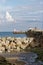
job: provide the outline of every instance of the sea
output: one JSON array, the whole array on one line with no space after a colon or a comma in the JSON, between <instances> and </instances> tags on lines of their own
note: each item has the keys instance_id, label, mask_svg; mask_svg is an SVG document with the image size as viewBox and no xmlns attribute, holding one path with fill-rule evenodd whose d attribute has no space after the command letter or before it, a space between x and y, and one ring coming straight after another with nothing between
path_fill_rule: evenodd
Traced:
<instances>
[{"instance_id":1,"label":"sea","mask_svg":"<svg viewBox=\"0 0 43 65\"><path fill-rule=\"evenodd\" d=\"M15 34L12 32L0 32L0 37L22 37L20 38L26 37L26 34Z\"/></svg>"}]
</instances>

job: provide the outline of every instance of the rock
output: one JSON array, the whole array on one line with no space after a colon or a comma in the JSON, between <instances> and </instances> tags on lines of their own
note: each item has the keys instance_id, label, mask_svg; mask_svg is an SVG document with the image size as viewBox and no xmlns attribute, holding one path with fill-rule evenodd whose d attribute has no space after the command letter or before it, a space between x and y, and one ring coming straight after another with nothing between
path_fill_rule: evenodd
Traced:
<instances>
[{"instance_id":1,"label":"rock","mask_svg":"<svg viewBox=\"0 0 43 65\"><path fill-rule=\"evenodd\" d=\"M9 50L8 48L8 52L12 52Z\"/></svg>"},{"instance_id":2,"label":"rock","mask_svg":"<svg viewBox=\"0 0 43 65\"><path fill-rule=\"evenodd\" d=\"M6 37L8 38L6 39L10 41L11 39L11 37Z\"/></svg>"},{"instance_id":3,"label":"rock","mask_svg":"<svg viewBox=\"0 0 43 65\"><path fill-rule=\"evenodd\" d=\"M13 49L16 48L16 44L13 42L11 42L10 47L11 48Z\"/></svg>"},{"instance_id":4,"label":"rock","mask_svg":"<svg viewBox=\"0 0 43 65\"><path fill-rule=\"evenodd\" d=\"M0 47L2 47L2 44L0 42Z\"/></svg>"},{"instance_id":5,"label":"rock","mask_svg":"<svg viewBox=\"0 0 43 65\"><path fill-rule=\"evenodd\" d=\"M8 48L10 41L8 40L6 40L6 48Z\"/></svg>"},{"instance_id":6,"label":"rock","mask_svg":"<svg viewBox=\"0 0 43 65\"><path fill-rule=\"evenodd\" d=\"M8 44L9 44L10 41L8 40L7 39L5 43Z\"/></svg>"},{"instance_id":7,"label":"rock","mask_svg":"<svg viewBox=\"0 0 43 65\"><path fill-rule=\"evenodd\" d=\"M17 46L21 47L21 43L22 44L20 40L17 40Z\"/></svg>"},{"instance_id":8,"label":"rock","mask_svg":"<svg viewBox=\"0 0 43 65\"><path fill-rule=\"evenodd\" d=\"M14 41L14 37L13 37L9 40Z\"/></svg>"},{"instance_id":9,"label":"rock","mask_svg":"<svg viewBox=\"0 0 43 65\"><path fill-rule=\"evenodd\" d=\"M27 49L27 47L34 47L39 45L39 43L36 39L31 37L27 38L26 37L22 38L18 38L10 37L4 37L0 39L0 52L4 52L6 48L8 52L10 52L14 50L20 51L21 49L25 50L23 49Z\"/></svg>"},{"instance_id":10,"label":"rock","mask_svg":"<svg viewBox=\"0 0 43 65\"><path fill-rule=\"evenodd\" d=\"M0 44L2 41L2 39L0 39Z\"/></svg>"},{"instance_id":11,"label":"rock","mask_svg":"<svg viewBox=\"0 0 43 65\"><path fill-rule=\"evenodd\" d=\"M5 48L4 47L0 47L0 52L2 52L0 53L5 52Z\"/></svg>"},{"instance_id":12,"label":"rock","mask_svg":"<svg viewBox=\"0 0 43 65\"><path fill-rule=\"evenodd\" d=\"M20 47L17 47L17 51L20 51Z\"/></svg>"},{"instance_id":13,"label":"rock","mask_svg":"<svg viewBox=\"0 0 43 65\"><path fill-rule=\"evenodd\" d=\"M6 41L6 37L2 37L2 41L6 42L4 41Z\"/></svg>"},{"instance_id":14,"label":"rock","mask_svg":"<svg viewBox=\"0 0 43 65\"><path fill-rule=\"evenodd\" d=\"M4 40L0 43L3 45L6 45L5 41Z\"/></svg>"},{"instance_id":15,"label":"rock","mask_svg":"<svg viewBox=\"0 0 43 65\"><path fill-rule=\"evenodd\" d=\"M34 38L30 44L31 47L37 47L39 44Z\"/></svg>"}]
</instances>

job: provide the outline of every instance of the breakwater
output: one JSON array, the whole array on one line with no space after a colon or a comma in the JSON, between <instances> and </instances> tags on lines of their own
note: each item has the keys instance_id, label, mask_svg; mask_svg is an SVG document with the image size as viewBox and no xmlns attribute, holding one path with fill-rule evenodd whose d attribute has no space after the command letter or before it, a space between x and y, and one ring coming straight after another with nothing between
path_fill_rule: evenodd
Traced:
<instances>
[{"instance_id":1,"label":"breakwater","mask_svg":"<svg viewBox=\"0 0 43 65\"><path fill-rule=\"evenodd\" d=\"M22 31L18 32L12 32L15 34L25 34L25 30L24 32Z\"/></svg>"},{"instance_id":2,"label":"breakwater","mask_svg":"<svg viewBox=\"0 0 43 65\"><path fill-rule=\"evenodd\" d=\"M26 32L25 32L28 37L38 37L43 36L43 30L38 29L36 28L32 28L34 29L30 29Z\"/></svg>"},{"instance_id":3,"label":"breakwater","mask_svg":"<svg viewBox=\"0 0 43 65\"><path fill-rule=\"evenodd\" d=\"M39 41L32 37L26 38L28 37L21 38L9 37L3 37L1 38L0 36L0 53L5 52L11 52L18 51L16 52L23 50L28 49L26 48L30 48L33 47L31 48L37 47L42 43L39 43Z\"/></svg>"}]
</instances>

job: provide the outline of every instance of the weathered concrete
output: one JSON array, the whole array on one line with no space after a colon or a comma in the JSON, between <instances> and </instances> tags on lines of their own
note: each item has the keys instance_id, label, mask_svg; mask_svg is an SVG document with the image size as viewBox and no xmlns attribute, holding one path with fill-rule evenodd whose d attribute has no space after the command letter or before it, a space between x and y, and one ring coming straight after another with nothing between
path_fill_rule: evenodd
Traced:
<instances>
[{"instance_id":1,"label":"weathered concrete","mask_svg":"<svg viewBox=\"0 0 43 65\"><path fill-rule=\"evenodd\" d=\"M26 49L28 48L26 47L32 47L39 46L40 43L35 39L33 37L25 38L27 37L22 38L18 38L10 37L4 37L6 38L1 38L0 41L0 52L9 52L16 51L20 51Z\"/></svg>"}]
</instances>

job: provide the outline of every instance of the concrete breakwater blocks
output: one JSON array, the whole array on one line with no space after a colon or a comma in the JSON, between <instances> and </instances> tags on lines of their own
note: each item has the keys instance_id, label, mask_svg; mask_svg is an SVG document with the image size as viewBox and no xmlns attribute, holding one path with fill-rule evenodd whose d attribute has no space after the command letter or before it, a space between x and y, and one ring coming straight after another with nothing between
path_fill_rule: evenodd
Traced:
<instances>
[{"instance_id":1,"label":"concrete breakwater blocks","mask_svg":"<svg viewBox=\"0 0 43 65\"><path fill-rule=\"evenodd\" d=\"M5 52L6 52L19 51L26 49L29 47L34 47L39 45L38 41L36 40L32 37L26 38L28 37L21 38L9 37L3 37L1 38L0 36L0 53Z\"/></svg>"}]
</instances>

